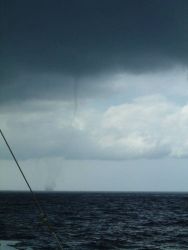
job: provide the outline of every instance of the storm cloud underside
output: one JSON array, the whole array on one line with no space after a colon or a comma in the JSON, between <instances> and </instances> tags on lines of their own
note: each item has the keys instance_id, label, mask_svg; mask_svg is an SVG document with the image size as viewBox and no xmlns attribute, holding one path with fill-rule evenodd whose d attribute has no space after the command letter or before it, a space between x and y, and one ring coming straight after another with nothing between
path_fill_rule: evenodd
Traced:
<instances>
[{"instance_id":1,"label":"storm cloud underside","mask_svg":"<svg viewBox=\"0 0 188 250\"><path fill-rule=\"evenodd\" d=\"M5 1L1 0L1 7L2 11L1 22L2 37L1 42L1 100L8 99L25 99L38 97L45 98L48 91L51 91L51 97L56 98L59 91L69 94L71 81L75 81L85 76L93 76L99 74L106 74L119 72L123 71L137 73L165 70L177 65L182 65L187 67L188 60L187 43L188 45L187 18L188 6L187 1L177 1L173 0L161 1L145 1L131 0L121 1L62 1L56 0L55 2L47 1L19 1L19 5L16 1ZM82 86L81 79L78 84ZM98 88L97 83L95 83L95 88ZM59 82L56 78L60 78Z\"/></svg>"}]
</instances>

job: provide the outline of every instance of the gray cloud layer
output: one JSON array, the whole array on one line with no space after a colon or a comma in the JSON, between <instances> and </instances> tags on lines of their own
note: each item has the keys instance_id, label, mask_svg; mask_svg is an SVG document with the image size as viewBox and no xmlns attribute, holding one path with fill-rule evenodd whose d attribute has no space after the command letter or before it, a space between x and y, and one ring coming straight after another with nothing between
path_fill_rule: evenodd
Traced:
<instances>
[{"instance_id":1,"label":"gray cloud layer","mask_svg":"<svg viewBox=\"0 0 188 250\"><path fill-rule=\"evenodd\" d=\"M34 70L52 70L71 73L85 73L117 67L133 70L144 70L154 66L163 64L165 59L187 62L187 48L188 40L187 29L188 19L187 15L188 9L188 2L183 0L177 1L170 0L162 1L157 0L150 1L146 0L106 1L61 1L57 0L52 3L51 1L21 1L17 2L8 0L10 1L3 1L3 38L2 42L4 49L4 56L13 63L17 63L20 66L36 68Z\"/></svg>"},{"instance_id":2,"label":"gray cloud layer","mask_svg":"<svg viewBox=\"0 0 188 250\"><path fill-rule=\"evenodd\" d=\"M48 1L25 1L1 0L2 17L1 28L2 37L1 41L2 55L0 60L1 70L1 83L0 87L1 101L12 100L20 98L25 99L32 97L37 98L49 98L49 93L53 97L70 95L75 85L75 79L90 75L103 74L120 71L129 71L137 73L165 69L177 64L187 65L188 60L188 34L187 30L188 24L188 2L184 0L155 0L151 1L147 0L89 1L84 0L78 1ZM92 87L92 91L100 86L96 84L96 87ZM82 81L78 81L81 86Z\"/></svg>"}]
</instances>

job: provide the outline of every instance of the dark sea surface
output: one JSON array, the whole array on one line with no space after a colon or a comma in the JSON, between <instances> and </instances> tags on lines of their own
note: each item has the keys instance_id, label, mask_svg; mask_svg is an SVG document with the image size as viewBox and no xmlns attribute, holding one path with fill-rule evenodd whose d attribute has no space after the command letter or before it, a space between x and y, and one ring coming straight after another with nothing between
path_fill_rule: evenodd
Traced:
<instances>
[{"instance_id":1,"label":"dark sea surface","mask_svg":"<svg viewBox=\"0 0 188 250\"><path fill-rule=\"evenodd\" d=\"M64 249L78 250L111 249L146 249L150 250L155 249L177 249L179 250L188 249L188 194L184 193L85 193L65 193L61 192L51 193L42 193L37 193L38 199L48 216L50 223L58 234L62 241ZM28 245L33 249L57 249L55 240L41 221L38 213L32 201L31 195L26 192L0 192L0 240L17 240L21 243L17 244L17 249L26 249Z\"/></svg>"}]
</instances>

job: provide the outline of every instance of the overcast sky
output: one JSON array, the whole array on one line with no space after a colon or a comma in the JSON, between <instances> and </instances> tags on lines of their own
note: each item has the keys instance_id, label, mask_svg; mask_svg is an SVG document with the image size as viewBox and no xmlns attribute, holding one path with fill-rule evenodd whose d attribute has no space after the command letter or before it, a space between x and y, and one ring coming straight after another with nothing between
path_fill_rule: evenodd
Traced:
<instances>
[{"instance_id":1,"label":"overcast sky","mask_svg":"<svg viewBox=\"0 0 188 250\"><path fill-rule=\"evenodd\" d=\"M53 190L112 191L188 191L188 60L188 0L182 0L60 0L36 0L28 1L0 0L1 17L0 64L0 125L32 187L37 190L49 189ZM23 190L27 189L2 139L0 139L0 190Z\"/></svg>"}]
</instances>

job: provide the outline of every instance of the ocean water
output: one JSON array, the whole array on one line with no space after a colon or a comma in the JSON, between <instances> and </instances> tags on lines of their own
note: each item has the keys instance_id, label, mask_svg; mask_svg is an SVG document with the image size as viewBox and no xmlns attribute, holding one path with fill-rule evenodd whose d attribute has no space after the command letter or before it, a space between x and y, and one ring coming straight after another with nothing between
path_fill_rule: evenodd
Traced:
<instances>
[{"instance_id":1,"label":"ocean water","mask_svg":"<svg viewBox=\"0 0 188 250\"><path fill-rule=\"evenodd\" d=\"M37 193L38 200L48 215L49 221L53 228L58 234L62 241L64 249L78 250L119 249L152 250L177 249L179 250L188 249L188 194L184 193L83 193L65 193L61 192L51 193L42 193ZM15 245L16 249L34 249L38 250L43 249L57 249L55 240L51 234L41 221L38 213L32 201L31 195L26 192L0 192L0 240L14 240L20 242Z\"/></svg>"}]
</instances>

